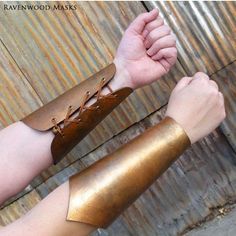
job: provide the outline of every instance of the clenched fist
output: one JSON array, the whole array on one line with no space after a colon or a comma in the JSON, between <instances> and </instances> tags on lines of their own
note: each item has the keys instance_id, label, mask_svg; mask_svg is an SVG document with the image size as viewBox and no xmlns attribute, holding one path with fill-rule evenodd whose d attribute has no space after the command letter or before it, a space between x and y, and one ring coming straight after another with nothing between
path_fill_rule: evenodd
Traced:
<instances>
[{"instance_id":1,"label":"clenched fist","mask_svg":"<svg viewBox=\"0 0 236 236\"><path fill-rule=\"evenodd\" d=\"M166 114L166 116L172 117L176 121L183 127L187 134L190 139L191 143L194 143L200 139L207 135L215 129L224 119L226 115L225 111L223 94L219 92L217 84L212 80L210 80L208 76L202 72L198 72L192 77L185 77L179 81L177 85L172 92L170 98Z\"/></svg>"},{"instance_id":2,"label":"clenched fist","mask_svg":"<svg viewBox=\"0 0 236 236\"><path fill-rule=\"evenodd\" d=\"M130 25L125 32L117 50L114 60L117 70L117 74L112 82L115 88L128 86L134 89L138 88L151 83L155 81L167 73L176 62L177 56L176 42L175 38L171 33L169 26L165 25L163 20L159 15L158 9L155 9L150 12L144 13L138 16Z\"/></svg>"}]
</instances>

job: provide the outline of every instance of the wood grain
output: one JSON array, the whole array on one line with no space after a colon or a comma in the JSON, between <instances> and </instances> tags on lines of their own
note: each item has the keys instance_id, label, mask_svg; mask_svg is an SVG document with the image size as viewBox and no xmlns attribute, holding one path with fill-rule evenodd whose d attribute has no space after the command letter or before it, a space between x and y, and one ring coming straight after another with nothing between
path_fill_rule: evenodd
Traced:
<instances>
[{"instance_id":1,"label":"wood grain","mask_svg":"<svg viewBox=\"0 0 236 236\"><path fill-rule=\"evenodd\" d=\"M137 91L111 114L58 165L50 168L35 179L29 189L19 195L20 199L11 204L14 198L0 211L0 224L8 224L19 217L34 206L40 199L46 196L70 176L111 152L159 121L163 115L164 109L158 112L154 112L167 103L170 92L180 78L187 74L191 75L199 70L212 74L212 78L218 83L225 96L227 111L227 118L222 127L187 151L183 156L108 229L96 231L95 235L114 235L118 236L133 235L178 235L187 227L193 225L211 213L211 208L224 204L230 199L234 199L236 195L236 155L231 147L235 147L235 121L236 113L234 101L235 95L235 62L236 57L235 28L235 3L227 2L144 2L149 9L157 6L178 37L179 61L171 72L163 79L151 85ZM140 2L78 2L78 11L72 12L52 11L0 11L0 89L0 128L5 126L21 118L33 110L46 103L111 62L120 39L125 29L134 18L145 9ZM36 189L28 193L32 187ZM5 3L1 1L0 6Z\"/></svg>"},{"instance_id":2,"label":"wood grain","mask_svg":"<svg viewBox=\"0 0 236 236\"><path fill-rule=\"evenodd\" d=\"M230 199L234 199L236 195L236 156L232 149L221 132L217 130L210 135L188 149L150 188L116 221L106 230L101 230L94 235L114 235L118 236L127 235L177 235L182 232L185 228L195 224L210 214L212 208L224 204ZM162 110L154 113L140 122L134 125L101 146L78 161L59 172L55 175L36 188L37 193L43 198L49 194L55 188L68 179L68 177L82 170L104 156L114 151L120 146L143 132L149 127L154 125L161 120L165 111L165 107Z\"/></svg>"},{"instance_id":3,"label":"wood grain","mask_svg":"<svg viewBox=\"0 0 236 236\"><path fill-rule=\"evenodd\" d=\"M0 40L0 129L22 118L27 114L31 112L42 104L39 99L36 92L34 90L22 73L15 63L15 62L2 42Z\"/></svg>"},{"instance_id":4,"label":"wood grain","mask_svg":"<svg viewBox=\"0 0 236 236\"><path fill-rule=\"evenodd\" d=\"M29 82L39 96L43 103L47 103L57 96L91 75L111 62L113 58L119 42L125 30L135 17L142 12L146 11L141 2L77 2L77 11L4 11L0 15L0 26L2 33L0 37L7 47ZM180 78L185 74L179 62L168 76L153 84L137 91L132 95L98 126L59 164L55 167L52 167L33 181L32 185L36 186L57 172L85 155L94 149L134 123L142 119L162 106L166 103L170 92Z\"/></svg>"},{"instance_id":5,"label":"wood grain","mask_svg":"<svg viewBox=\"0 0 236 236\"><path fill-rule=\"evenodd\" d=\"M29 193L25 195L18 200L3 209L0 210L0 224L4 226L12 222L28 212L31 209L41 200L41 198L35 190L34 190Z\"/></svg>"}]
</instances>

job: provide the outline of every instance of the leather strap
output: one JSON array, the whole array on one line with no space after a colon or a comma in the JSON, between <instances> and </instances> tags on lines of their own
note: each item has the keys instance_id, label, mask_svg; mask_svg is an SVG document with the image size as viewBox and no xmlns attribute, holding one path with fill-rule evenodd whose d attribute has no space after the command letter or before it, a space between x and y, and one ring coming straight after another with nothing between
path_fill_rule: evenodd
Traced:
<instances>
[{"instance_id":1,"label":"leather strap","mask_svg":"<svg viewBox=\"0 0 236 236\"><path fill-rule=\"evenodd\" d=\"M42 131L50 130L54 125L52 119L56 120L57 124L61 123L65 119L67 111L70 106L72 107L71 114L77 111L80 107L83 101L84 95L89 90L88 99L90 99L98 90L99 86L102 79L104 79L104 86L112 79L115 74L116 70L114 62L100 71L66 92L55 99L34 112L29 115L22 120L25 124L32 128L37 130Z\"/></svg>"},{"instance_id":2,"label":"leather strap","mask_svg":"<svg viewBox=\"0 0 236 236\"><path fill-rule=\"evenodd\" d=\"M127 144L118 149L116 152L100 160L80 173L70 178L70 199L67 220L85 223L101 228L106 228L158 178L185 150L190 144L190 140L181 126L172 119L167 117L157 125L153 127Z\"/></svg>"},{"instance_id":3,"label":"leather strap","mask_svg":"<svg viewBox=\"0 0 236 236\"><path fill-rule=\"evenodd\" d=\"M25 124L34 129L40 131L45 131L52 130L55 135L51 145L51 150L54 162L54 164L58 163L66 154L70 152L72 148L76 145L92 130L117 106L133 91L131 88L123 88L117 91L113 92L108 85L108 83L114 76L116 71L115 64L113 63L86 80L71 89L26 117L22 120ZM97 98L96 102L87 108L85 103L94 96ZM106 86L110 89L110 94L103 96L101 94L101 89Z\"/></svg>"},{"instance_id":4,"label":"leather strap","mask_svg":"<svg viewBox=\"0 0 236 236\"><path fill-rule=\"evenodd\" d=\"M68 125L67 125L62 129L62 133L57 133L52 143L51 147L51 151L54 159L54 163L56 164L77 144L91 131L117 106L128 96L134 91L130 88L123 88L113 93L111 93L105 96L101 96L93 105L87 108L78 116L74 119L70 121Z\"/></svg>"}]
</instances>

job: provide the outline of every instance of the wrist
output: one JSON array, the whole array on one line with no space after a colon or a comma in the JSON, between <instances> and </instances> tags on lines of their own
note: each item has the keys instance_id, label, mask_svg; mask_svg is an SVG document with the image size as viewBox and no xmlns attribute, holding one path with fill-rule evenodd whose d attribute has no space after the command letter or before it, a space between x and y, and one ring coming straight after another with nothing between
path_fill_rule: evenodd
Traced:
<instances>
[{"instance_id":1,"label":"wrist","mask_svg":"<svg viewBox=\"0 0 236 236\"><path fill-rule=\"evenodd\" d=\"M115 58L113 62L115 64L116 68L116 73L114 77L109 83L109 84L113 90L117 90L125 87L129 87L133 89L134 89L134 85L133 87L131 80L132 82L131 77L127 69L126 68L125 62L119 59Z\"/></svg>"},{"instance_id":2,"label":"wrist","mask_svg":"<svg viewBox=\"0 0 236 236\"><path fill-rule=\"evenodd\" d=\"M175 121L176 123L180 125L185 132L190 141L191 144L195 143L197 141L196 139L189 128L187 123L182 121L183 120L179 119L179 117L169 114L168 111L167 111L165 115L165 117L169 117Z\"/></svg>"}]
</instances>

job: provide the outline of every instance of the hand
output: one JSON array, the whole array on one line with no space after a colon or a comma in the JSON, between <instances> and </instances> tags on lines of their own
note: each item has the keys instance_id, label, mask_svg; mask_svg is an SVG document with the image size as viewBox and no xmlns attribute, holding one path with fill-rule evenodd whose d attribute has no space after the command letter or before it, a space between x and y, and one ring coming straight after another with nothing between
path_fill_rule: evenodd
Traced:
<instances>
[{"instance_id":1,"label":"hand","mask_svg":"<svg viewBox=\"0 0 236 236\"><path fill-rule=\"evenodd\" d=\"M213 80L209 80L209 77L205 74L201 72L197 72L193 77L185 77L179 81L177 85L172 92L170 98L167 110L165 115L172 118L176 121L183 127L187 134L190 139L191 143L194 143L205 136L212 132L224 119L226 115L225 111L223 94L219 92L217 84Z\"/></svg>"},{"instance_id":2,"label":"hand","mask_svg":"<svg viewBox=\"0 0 236 236\"><path fill-rule=\"evenodd\" d=\"M116 54L114 60L117 69L117 73L114 79L113 84L115 88L127 86L135 89L150 84L166 74L175 63L177 58L176 42L175 38L171 33L169 26L165 25L163 20L159 15L158 9L155 9L150 12L144 13L138 16L130 25L125 32L123 37L120 43Z\"/></svg>"}]
</instances>

